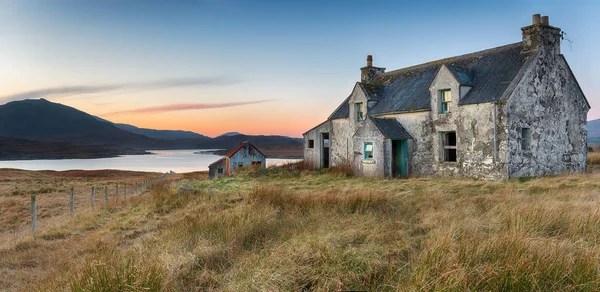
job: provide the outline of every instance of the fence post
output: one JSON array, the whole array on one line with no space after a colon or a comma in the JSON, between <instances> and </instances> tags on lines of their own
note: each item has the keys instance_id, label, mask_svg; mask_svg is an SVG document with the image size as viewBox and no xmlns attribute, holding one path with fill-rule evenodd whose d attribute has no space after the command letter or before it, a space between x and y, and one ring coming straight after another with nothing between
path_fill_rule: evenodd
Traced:
<instances>
[{"instance_id":1,"label":"fence post","mask_svg":"<svg viewBox=\"0 0 600 292\"><path fill-rule=\"evenodd\" d=\"M36 231L37 221L37 210L36 201L36 197L35 195L31 195L31 207L32 225L32 231L34 232Z\"/></svg>"},{"instance_id":2,"label":"fence post","mask_svg":"<svg viewBox=\"0 0 600 292\"><path fill-rule=\"evenodd\" d=\"M115 195L116 199L118 199L119 187L117 182L116 187L116 194Z\"/></svg>"},{"instance_id":3,"label":"fence post","mask_svg":"<svg viewBox=\"0 0 600 292\"><path fill-rule=\"evenodd\" d=\"M124 200L128 199L127 198L127 184L124 184Z\"/></svg>"},{"instance_id":4,"label":"fence post","mask_svg":"<svg viewBox=\"0 0 600 292\"><path fill-rule=\"evenodd\" d=\"M70 196L70 216L73 217L74 215L74 189L72 186Z\"/></svg>"},{"instance_id":5,"label":"fence post","mask_svg":"<svg viewBox=\"0 0 600 292\"><path fill-rule=\"evenodd\" d=\"M94 207L95 195L95 191L94 186L92 186L91 193L91 205L92 209Z\"/></svg>"},{"instance_id":6,"label":"fence post","mask_svg":"<svg viewBox=\"0 0 600 292\"><path fill-rule=\"evenodd\" d=\"M106 207L108 207L109 203L108 192L108 188L109 187L105 186L105 199Z\"/></svg>"}]
</instances>

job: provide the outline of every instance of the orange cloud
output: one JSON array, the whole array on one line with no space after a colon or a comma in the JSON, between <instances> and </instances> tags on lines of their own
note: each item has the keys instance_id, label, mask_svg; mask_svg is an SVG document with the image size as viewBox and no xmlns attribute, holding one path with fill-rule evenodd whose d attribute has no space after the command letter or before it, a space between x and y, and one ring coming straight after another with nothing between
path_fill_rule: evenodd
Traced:
<instances>
[{"instance_id":1,"label":"orange cloud","mask_svg":"<svg viewBox=\"0 0 600 292\"><path fill-rule=\"evenodd\" d=\"M238 102L224 103L202 104L176 104L160 106L141 108L129 110L112 112L104 114L102 116L110 116L128 114L141 114L160 113L176 111L196 110L211 109L218 108L231 107L254 104L269 102L274 100L257 100L259 101Z\"/></svg>"}]
</instances>

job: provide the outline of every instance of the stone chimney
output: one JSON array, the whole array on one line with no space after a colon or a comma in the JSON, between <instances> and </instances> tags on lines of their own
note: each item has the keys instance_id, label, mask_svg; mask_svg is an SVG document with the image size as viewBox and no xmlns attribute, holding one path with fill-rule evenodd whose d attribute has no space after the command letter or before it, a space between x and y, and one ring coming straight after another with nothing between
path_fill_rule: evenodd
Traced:
<instances>
[{"instance_id":1,"label":"stone chimney","mask_svg":"<svg viewBox=\"0 0 600 292\"><path fill-rule=\"evenodd\" d=\"M385 72L385 68L375 67L373 67L373 59L372 55L368 55L366 61L367 61L367 65L359 70L361 70L361 82L366 84L370 84L376 76L377 76L384 73Z\"/></svg>"},{"instance_id":2,"label":"stone chimney","mask_svg":"<svg viewBox=\"0 0 600 292\"><path fill-rule=\"evenodd\" d=\"M532 25L521 28L522 32L523 52L529 52L542 50L546 52L544 53L557 55L560 54L561 28L550 26L548 16L540 16L540 14L534 14L532 17Z\"/></svg>"}]
</instances>

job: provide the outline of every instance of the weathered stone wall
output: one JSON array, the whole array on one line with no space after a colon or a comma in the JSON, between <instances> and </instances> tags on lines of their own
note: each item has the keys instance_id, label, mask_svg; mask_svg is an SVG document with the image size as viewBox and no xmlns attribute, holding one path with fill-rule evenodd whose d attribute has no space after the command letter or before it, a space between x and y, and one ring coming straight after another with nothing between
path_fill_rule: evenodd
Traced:
<instances>
[{"instance_id":1,"label":"weathered stone wall","mask_svg":"<svg viewBox=\"0 0 600 292\"><path fill-rule=\"evenodd\" d=\"M508 146L507 153L509 160L508 171L509 177L536 176L585 171L587 154L587 137L586 122L588 107L584 97L568 67L562 55L555 54L556 49L541 50L507 101L508 111ZM521 149L521 131L523 127L529 128L530 136L529 150Z\"/></svg>"},{"instance_id":2,"label":"weathered stone wall","mask_svg":"<svg viewBox=\"0 0 600 292\"><path fill-rule=\"evenodd\" d=\"M424 111L420 112L406 113L379 116L383 118L396 118L413 138L413 140L408 140L408 151L409 155L408 168L409 175L420 176L431 176L435 174L433 154L434 154L433 147L433 130L430 111ZM389 151L391 152L391 146Z\"/></svg>"},{"instance_id":3,"label":"weathered stone wall","mask_svg":"<svg viewBox=\"0 0 600 292\"><path fill-rule=\"evenodd\" d=\"M353 142L352 138L353 132L353 127L351 126L351 122L347 119L336 119L331 121L331 131L332 135L330 136L331 140L330 157L330 161L332 167L350 164L353 156Z\"/></svg>"},{"instance_id":4,"label":"weathered stone wall","mask_svg":"<svg viewBox=\"0 0 600 292\"><path fill-rule=\"evenodd\" d=\"M303 135L304 139L304 160L307 164L316 168L322 167L322 133L329 133L330 141L333 136L332 130L332 126L331 121L327 121L314 128L307 132ZM314 140L314 148L308 148L309 140ZM330 142L330 152L332 146Z\"/></svg>"},{"instance_id":5,"label":"weathered stone wall","mask_svg":"<svg viewBox=\"0 0 600 292\"><path fill-rule=\"evenodd\" d=\"M446 67L442 66L430 87L431 99L431 109L432 129L430 133L432 139L431 143L433 174L440 176L453 176L498 179L506 178L506 156L498 154L506 149L505 120L501 117L500 112L492 103L488 103L469 105L459 105L460 98L468 88L462 88L452 74ZM457 162L443 162L443 147L441 132L449 132L456 131ZM449 112L440 114L440 90L451 89L452 101ZM498 156L494 155L494 144L496 144ZM496 134L494 134L494 125L496 125Z\"/></svg>"},{"instance_id":6,"label":"weathered stone wall","mask_svg":"<svg viewBox=\"0 0 600 292\"><path fill-rule=\"evenodd\" d=\"M382 177L389 174L391 167L391 159L389 145L389 139L385 139L371 120L368 119L361 123L353 137L353 168L356 174L364 176L378 176ZM364 159L364 143L371 142L373 143L373 160L368 160Z\"/></svg>"}]
</instances>

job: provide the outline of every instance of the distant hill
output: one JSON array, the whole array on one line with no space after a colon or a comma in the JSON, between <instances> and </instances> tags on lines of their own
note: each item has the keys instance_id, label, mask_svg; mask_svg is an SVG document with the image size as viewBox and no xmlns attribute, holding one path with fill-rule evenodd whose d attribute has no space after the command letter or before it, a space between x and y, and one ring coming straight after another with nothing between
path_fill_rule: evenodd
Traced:
<instances>
[{"instance_id":1,"label":"distant hill","mask_svg":"<svg viewBox=\"0 0 600 292\"><path fill-rule=\"evenodd\" d=\"M597 120L588 121L587 125L588 133L588 143L591 144L600 144L600 119L595 119Z\"/></svg>"},{"instance_id":2,"label":"distant hill","mask_svg":"<svg viewBox=\"0 0 600 292\"><path fill-rule=\"evenodd\" d=\"M97 120L95 117L71 107L56 103L50 102L44 99L30 100L14 101L0 106L0 137L23 139L48 142L66 142L74 144L91 145L116 145L120 147L144 148L148 145L161 146L165 144L142 135L132 133L118 128L113 124Z\"/></svg>"},{"instance_id":3,"label":"distant hill","mask_svg":"<svg viewBox=\"0 0 600 292\"><path fill-rule=\"evenodd\" d=\"M228 133L224 133L216 137L224 137L231 136L242 135L241 133L237 132L226 132Z\"/></svg>"},{"instance_id":4,"label":"distant hill","mask_svg":"<svg viewBox=\"0 0 600 292\"><path fill-rule=\"evenodd\" d=\"M44 156L44 149L55 151L58 146L78 150L66 151L59 155L47 155L48 158L63 157L77 157L74 152L86 153L94 157L102 157L102 149L106 149L104 158L120 154L129 154L133 152L142 153L138 150L159 149L227 149L232 148L243 141L249 141L257 146L290 145L302 145L302 139L282 136L262 136L244 135L234 132L214 138L209 137L189 131L145 129L125 124L115 124L111 122L91 115L71 107L41 99L10 102L0 106L0 137L12 139L11 145L28 145L29 149L37 149L28 153L39 151L39 155ZM10 153L19 160L21 157L16 148L0 144L0 153ZM82 146L103 146L95 148L78 147ZM15 142L15 139L20 139L28 141ZM40 144L34 147L35 142ZM9 157L5 155L2 159Z\"/></svg>"},{"instance_id":5,"label":"distant hill","mask_svg":"<svg viewBox=\"0 0 600 292\"><path fill-rule=\"evenodd\" d=\"M224 136L222 135L202 143L203 148L222 148L227 149L232 148L236 146L243 141L247 141L257 146L289 145L303 145L303 138L293 138L285 136L271 135L272 136L258 135L247 135L239 134L241 135Z\"/></svg>"},{"instance_id":6,"label":"distant hill","mask_svg":"<svg viewBox=\"0 0 600 292\"><path fill-rule=\"evenodd\" d=\"M118 128L133 133L143 135L150 138L170 140L185 139L205 139L209 138L209 137L193 132L189 131L177 130L157 130L153 129L141 128L131 125L127 124L115 123L114 125Z\"/></svg>"}]
</instances>

